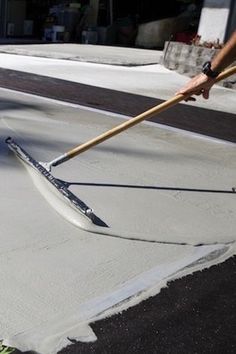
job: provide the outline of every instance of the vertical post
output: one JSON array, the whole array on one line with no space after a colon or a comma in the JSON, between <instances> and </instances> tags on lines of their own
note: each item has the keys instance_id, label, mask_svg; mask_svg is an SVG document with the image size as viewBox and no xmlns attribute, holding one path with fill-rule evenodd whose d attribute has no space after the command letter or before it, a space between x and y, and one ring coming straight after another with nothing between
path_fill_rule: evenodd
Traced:
<instances>
[{"instance_id":1,"label":"vertical post","mask_svg":"<svg viewBox=\"0 0 236 354\"><path fill-rule=\"evenodd\" d=\"M5 38L6 36L7 17L7 14L8 0L0 0L0 37Z\"/></svg>"},{"instance_id":2,"label":"vertical post","mask_svg":"<svg viewBox=\"0 0 236 354\"><path fill-rule=\"evenodd\" d=\"M98 26L97 25L98 14L99 8L99 0L90 0L89 6L90 4L90 9L88 19L88 25L94 27Z\"/></svg>"},{"instance_id":3,"label":"vertical post","mask_svg":"<svg viewBox=\"0 0 236 354\"><path fill-rule=\"evenodd\" d=\"M113 23L113 0L109 0L109 7L110 21L110 25L114 24Z\"/></svg>"},{"instance_id":4,"label":"vertical post","mask_svg":"<svg viewBox=\"0 0 236 354\"><path fill-rule=\"evenodd\" d=\"M231 35L235 30L236 16L236 4L235 0L231 0L231 4L229 17L226 31L225 38L225 43L228 40Z\"/></svg>"}]
</instances>

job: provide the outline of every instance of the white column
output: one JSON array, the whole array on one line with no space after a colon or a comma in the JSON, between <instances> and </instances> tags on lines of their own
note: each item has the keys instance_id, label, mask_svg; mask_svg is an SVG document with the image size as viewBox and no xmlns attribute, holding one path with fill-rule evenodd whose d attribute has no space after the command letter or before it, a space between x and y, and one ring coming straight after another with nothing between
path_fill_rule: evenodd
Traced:
<instances>
[{"instance_id":1,"label":"white column","mask_svg":"<svg viewBox=\"0 0 236 354\"><path fill-rule=\"evenodd\" d=\"M201 37L201 42L205 41L210 42L214 42L218 40L223 43L225 39L226 33L229 17L231 2L231 0L205 0L203 8L201 14L200 21L198 29L198 33Z\"/></svg>"}]
</instances>

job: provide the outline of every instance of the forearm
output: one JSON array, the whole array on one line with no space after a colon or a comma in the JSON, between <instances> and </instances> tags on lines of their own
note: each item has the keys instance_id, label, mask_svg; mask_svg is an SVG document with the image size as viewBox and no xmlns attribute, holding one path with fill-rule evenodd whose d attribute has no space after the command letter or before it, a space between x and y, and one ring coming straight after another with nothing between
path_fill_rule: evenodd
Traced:
<instances>
[{"instance_id":1,"label":"forearm","mask_svg":"<svg viewBox=\"0 0 236 354\"><path fill-rule=\"evenodd\" d=\"M215 76L209 75L209 71L204 71L199 74L192 79L181 89L176 94L186 94L201 95L208 100L210 88L215 84L216 80ZM232 63L236 60L236 31L235 31L225 45L217 54L212 60L210 64L210 68L214 73L219 73L229 66ZM191 96L186 100L193 99ZM209 64L208 62L204 64Z\"/></svg>"},{"instance_id":2,"label":"forearm","mask_svg":"<svg viewBox=\"0 0 236 354\"><path fill-rule=\"evenodd\" d=\"M235 31L230 38L226 44L220 51L212 60L211 66L213 71L220 72L222 71L227 67L235 60L236 60L236 31Z\"/></svg>"}]
</instances>

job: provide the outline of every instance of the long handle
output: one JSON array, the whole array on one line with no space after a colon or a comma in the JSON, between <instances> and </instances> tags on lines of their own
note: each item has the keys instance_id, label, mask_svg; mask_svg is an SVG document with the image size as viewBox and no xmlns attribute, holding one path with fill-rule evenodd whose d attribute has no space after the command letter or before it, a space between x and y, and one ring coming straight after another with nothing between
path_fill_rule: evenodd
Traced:
<instances>
[{"instance_id":1,"label":"long handle","mask_svg":"<svg viewBox=\"0 0 236 354\"><path fill-rule=\"evenodd\" d=\"M56 166L72 158L110 138L135 125L173 106L182 101L191 95L187 95L179 94L168 100L140 114L119 125L104 133L76 147L66 153L62 155L50 162L50 166ZM236 73L236 66L230 68L219 74L216 80L218 82Z\"/></svg>"}]
</instances>

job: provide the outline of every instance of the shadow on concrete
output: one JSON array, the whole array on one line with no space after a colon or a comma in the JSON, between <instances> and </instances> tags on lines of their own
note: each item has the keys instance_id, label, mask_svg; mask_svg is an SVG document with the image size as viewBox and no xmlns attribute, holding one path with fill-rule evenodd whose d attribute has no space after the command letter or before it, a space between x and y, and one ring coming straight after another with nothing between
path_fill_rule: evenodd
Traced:
<instances>
[{"instance_id":1,"label":"shadow on concrete","mask_svg":"<svg viewBox=\"0 0 236 354\"><path fill-rule=\"evenodd\" d=\"M34 109L40 111L42 111L42 106L36 104L28 103L23 103L16 100L3 98L5 99L0 98L0 111L9 110L14 110L19 111L17 110ZM0 118L1 120L1 115Z\"/></svg>"}]
</instances>

